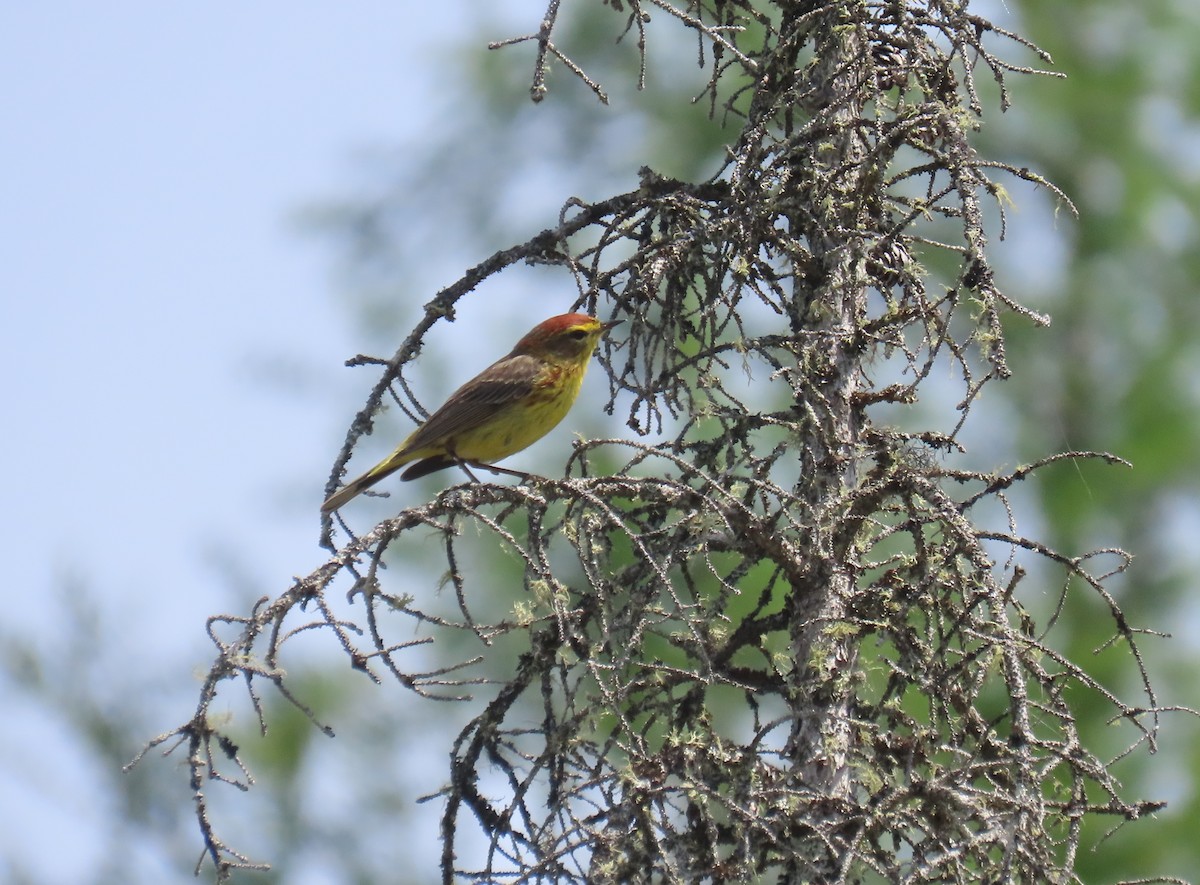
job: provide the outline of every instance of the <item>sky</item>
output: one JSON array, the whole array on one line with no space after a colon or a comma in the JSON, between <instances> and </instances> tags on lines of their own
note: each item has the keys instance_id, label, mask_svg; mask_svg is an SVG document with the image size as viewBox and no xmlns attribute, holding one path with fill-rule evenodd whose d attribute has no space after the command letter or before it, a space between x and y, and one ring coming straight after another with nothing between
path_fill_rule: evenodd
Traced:
<instances>
[{"instance_id":1,"label":"sky","mask_svg":"<svg viewBox=\"0 0 1200 885\"><path fill-rule=\"evenodd\" d=\"M0 524L6 566L5 619L10 629L23 624L50 643L62 593L83 585L100 602L106 626L139 636L123 653L129 667L167 667L186 680L209 660L204 617L236 606L228 571L249 588L272 594L323 559L316 546L317 510L330 465L366 387L342 362L359 351L348 312L335 301L331 249L300 231L295 219L307 206L342 195L354 177L356 151L413 137L428 122L436 72L421 52L456 24L452 7L435 23L426 4L358 0L352 4L238 3L218 0L200 3L6 4L0 9L0 157L3 161L0 222L0 359L6 432L0 438L5 476ZM47 883L82 881L97 813L61 721L31 708L0 682L7 725L0 748L0 857L19 857ZM75 852L56 851L66 825L74 832ZM162 729L186 718L186 709L163 711Z\"/></svg>"}]
</instances>

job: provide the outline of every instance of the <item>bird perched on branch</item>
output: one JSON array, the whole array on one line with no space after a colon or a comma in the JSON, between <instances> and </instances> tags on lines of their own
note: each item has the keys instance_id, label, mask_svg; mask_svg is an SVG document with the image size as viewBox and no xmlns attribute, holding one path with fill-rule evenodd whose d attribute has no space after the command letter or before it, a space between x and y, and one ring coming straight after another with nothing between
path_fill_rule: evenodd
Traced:
<instances>
[{"instance_id":1,"label":"bird perched on branch","mask_svg":"<svg viewBox=\"0 0 1200 885\"><path fill-rule=\"evenodd\" d=\"M369 487L404 466L411 465L401 475L401 480L410 480L456 464L488 467L497 461L523 450L546 434L562 420L577 397L590 358L602 335L618 323L603 323L589 315L572 313L551 317L528 332L508 354L463 385L383 461L329 496L320 509L324 514L337 509Z\"/></svg>"}]
</instances>

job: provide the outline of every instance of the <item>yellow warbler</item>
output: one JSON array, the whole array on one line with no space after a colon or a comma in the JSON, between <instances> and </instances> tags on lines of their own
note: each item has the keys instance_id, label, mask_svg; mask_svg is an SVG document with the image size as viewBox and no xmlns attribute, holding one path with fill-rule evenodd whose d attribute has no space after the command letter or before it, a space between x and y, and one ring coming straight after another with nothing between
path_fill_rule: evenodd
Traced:
<instances>
[{"instance_id":1,"label":"yellow warbler","mask_svg":"<svg viewBox=\"0 0 1200 885\"><path fill-rule=\"evenodd\" d=\"M460 387L455 393L384 460L328 497L320 509L325 513L335 510L367 488L407 464L413 464L401 474L401 480L410 480L459 463L484 467L526 448L554 428L565 416L578 395L589 360L601 336L618 323L602 323L591 315L565 314L546 319L524 336L509 354Z\"/></svg>"}]
</instances>

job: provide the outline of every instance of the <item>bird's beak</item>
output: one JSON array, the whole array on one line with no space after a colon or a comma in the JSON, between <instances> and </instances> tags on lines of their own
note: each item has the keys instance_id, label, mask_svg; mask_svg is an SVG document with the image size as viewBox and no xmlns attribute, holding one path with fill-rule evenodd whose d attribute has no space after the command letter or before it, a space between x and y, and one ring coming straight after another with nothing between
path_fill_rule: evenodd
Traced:
<instances>
[{"instance_id":1,"label":"bird's beak","mask_svg":"<svg viewBox=\"0 0 1200 885\"><path fill-rule=\"evenodd\" d=\"M610 321L602 324L602 328L603 332L606 332L621 324L624 321L618 320Z\"/></svg>"}]
</instances>

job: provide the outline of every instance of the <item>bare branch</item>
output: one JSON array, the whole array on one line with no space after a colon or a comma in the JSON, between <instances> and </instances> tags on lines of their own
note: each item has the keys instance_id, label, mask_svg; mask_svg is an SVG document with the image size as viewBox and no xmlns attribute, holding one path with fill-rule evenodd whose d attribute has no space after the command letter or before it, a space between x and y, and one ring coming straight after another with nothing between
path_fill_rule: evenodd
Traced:
<instances>
[{"instance_id":1,"label":"bare branch","mask_svg":"<svg viewBox=\"0 0 1200 885\"><path fill-rule=\"evenodd\" d=\"M442 810L442 879L527 882L722 881L1072 881L1084 818L1142 819L1162 804L1128 798L1106 760L1084 743L1076 696L1093 697L1128 735L1122 754L1154 748L1162 712L1139 644L1155 634L1128 622L1105 582L1130 564L1123 550L1061 553L1019 531L1011 489L1062 459L1121 460L1105 453L1065 451L1012 471L968 471L941 464L962 452L961 431L988 384L1008 378L1004 320L1013 314L1048 323L998 286L988 261L989 210L1005 223L1002 176L1035 183L1070 201L1035 173L978 156L972 141L985 105L975 76L989 71L1007 105L1006 76L1041 72L1001 57L993 42L1049 62L1042 51L952 3L759 3L748 0L607 0L637 39L643 77L652 13L694 33L710 66L709 107L743 123L721 170L706 182L678 182L643 168L637 190L599 201L566 200L556 225L485 260L435 296L394 356L351 361L382 368L330 472L329 492L388 395L420 417L406 373L433 325L450 318L480 283L518 261L554 266L577 284L579 307L626 321L598 355L610 389L606 404L639 438L580 441L561 469L511 485L477 481L455 486L355 537L346 523L322 523L327 562L245 616L217 615L208 625L216 654L192 719L149 744L184 746L205 851L221 877L250 863L215 834L203 785L213 780L247 790L254 782L210 704L228 679L243 681L263 731L268 725L259 692L265 684L332 736L288 681L284 660L298 636L327 634L355 670L431 699L470 702L471 719L452 743ZM1099 601L1113 631L1103 649L1122 653L1139 680L1132 701L1053 647L1054 611L1039 628L1021 597L1048 582L1059 603L1077 592ZM490 45L537 44L531 95L542 99L549 59L558 59L604 101L606 93L552 40L562 3L550 0L538 32ZM384 572L387 560L423 546L445 564L445 601ZM946 426L896 429L879 418L927 398L932 378L954 387ZM919 263L934 257L953 268L939 285ZM397 631L420 625L427 636L398 642ZM471 830L487 850L460 852Z\"/></svg>"}]
</instances>

